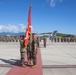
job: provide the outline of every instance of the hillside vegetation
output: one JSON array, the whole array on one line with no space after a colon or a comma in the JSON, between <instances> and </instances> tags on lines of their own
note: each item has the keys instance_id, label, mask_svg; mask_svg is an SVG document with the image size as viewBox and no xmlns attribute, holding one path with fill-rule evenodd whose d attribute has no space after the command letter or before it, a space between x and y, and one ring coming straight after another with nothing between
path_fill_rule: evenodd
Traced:
<instances>
[{"instance_id":1,"label":"hillside vegetation","mask_svg":"<svg viewBox=\"0 0 76 75\"><path fill-rule=\"evenodd\" d=\"M67 37L72 37L76 36L76 35L70 34L58 33L57 32L56 36ZM52 32L46 32L44 33L39 33L42 34L52 34Z\"/></svg>"}]
</instances>

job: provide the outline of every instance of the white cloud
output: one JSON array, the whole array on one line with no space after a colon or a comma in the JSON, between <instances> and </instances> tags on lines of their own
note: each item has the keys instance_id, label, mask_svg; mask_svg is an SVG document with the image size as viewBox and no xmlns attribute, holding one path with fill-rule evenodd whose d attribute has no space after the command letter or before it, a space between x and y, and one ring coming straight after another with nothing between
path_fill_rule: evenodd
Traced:
<instances>
[{"instance_id":1,"label":"white cloud","mask_svg":"<svg viewBox=\"0 0 76 75\"><path fill-rule=\"evenodd\" d=\"M57 2L62 3L64 1L62 0L45 0L47 4L48 2L52 8L53 7L55 6Z\"/></svg>"},{"instance_id":2,"label":"white cloud","mask_svg":"<svg viewBox=\"0 0 76 75\"><path fill-rule=\"evenodd\" d=\"M18 29L19 27L19 32L25 32L26 28L27 27L23 24L19 24Z\"/></svg>"},{"instance_id":3,"label":"white cloud","mask_svg":"<svg viewBox=\"0 0 76 75\"><path fill-rule=\"evenodd\" d=\"M16 33L21 32L25 32L26 27L27 26L23 24L15 25L7 24L9 25L0 25L0 32L12 32Z\"/></svg>"},{"instance_id":4,"label":"white cloud","mask_svg":"<svg viewBox=\"0 0 76 75\"><path fill-rule=\"evenodd\" d=\"M50 0L50 3L51 7L54 7L56 3L56 0Z\"/></svg>"}]
</instances>

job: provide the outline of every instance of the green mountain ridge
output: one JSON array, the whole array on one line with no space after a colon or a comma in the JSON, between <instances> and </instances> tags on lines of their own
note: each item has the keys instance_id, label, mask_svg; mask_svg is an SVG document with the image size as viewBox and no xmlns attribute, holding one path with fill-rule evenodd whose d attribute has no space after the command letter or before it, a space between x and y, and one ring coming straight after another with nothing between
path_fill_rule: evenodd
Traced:
<instances>
[{"instance_id":1,"label":"green mountain ridge","mask_svg":"<svg viewBox=\"0 0 76 75\"><path fill-rule=\"evenodd\" d=\"M67 34L61 33L57 33L56 36L67 37L75 37L76 35L72 34ZM39 33L42 34L52 34L52 32L46 32L44 33Z\"/></svg>"}]
</instances>

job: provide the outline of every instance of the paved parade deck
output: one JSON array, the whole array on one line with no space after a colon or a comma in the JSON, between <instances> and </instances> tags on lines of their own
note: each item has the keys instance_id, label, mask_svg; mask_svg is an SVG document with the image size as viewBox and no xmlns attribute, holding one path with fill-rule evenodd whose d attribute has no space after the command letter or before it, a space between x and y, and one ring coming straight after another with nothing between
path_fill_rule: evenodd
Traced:
<instances>
[{"instance_id":1,"label":"paved parade deck","mask_svg":"<svg viewBox=\"0 0 76 75\"><path fill-rule=\"evenodd\" d=\"M29 66L28 64L25 69L25 66L24 68L19 65L20 63L19 62L15 65L14 66L6 75L43 75L42 68L42 64L40 51L39 49L37 56L37 67L35 68L31 68L30 64Z\"/></svg>"},{"instance_id":2,"label":"paved parade deck","mask_svg":"<svg viewBox=\"0 0 76 75\"><path fill-rule=\"evenodd\" d=\"M52 42L48 41L48 43L47 43L47 47L45 48L43 47L43 45L41 45L41 47L40 47L40 52L41 52L41 59L42 59L42 68L40 68L40 71L42 73L42 70L43 70L43 75L76 75L76 43L52 43ZM7 43L6 42L0 42L0 75L14 75L12 71L13 71L13 68L15 72L19 72L20 73L22 68L22 71L25 71L26 72L26 70L18 65L19 63L18 63L20 58L20 51L19 51L19 42L7 42ZM33 69L31 69L30 67L26 67L26 69L30 68L30 70L27 71L27 73L25 73L25 74L21 73L20 75L28 75L30 71L30 70L32 71ZM37 75L37 73L36 74L31 74L31 75ZM39 58L40 58L40 55L38 54ZM38 63L41 62L41 61L38 61ZM39 69L39 68L35 68L35 69ZM41 44L43 43L41 42ZM17 68L16 70L15 68ZM18 73L17 75L19 75ZM40 66L38 65L38 66ZM11 73L9 74L9 73ZM17 63L18 63L18 64ZM43 68L43 69L42 69ZM37 71L37 70L36 70Z\"/></svg>"}]
</instances>

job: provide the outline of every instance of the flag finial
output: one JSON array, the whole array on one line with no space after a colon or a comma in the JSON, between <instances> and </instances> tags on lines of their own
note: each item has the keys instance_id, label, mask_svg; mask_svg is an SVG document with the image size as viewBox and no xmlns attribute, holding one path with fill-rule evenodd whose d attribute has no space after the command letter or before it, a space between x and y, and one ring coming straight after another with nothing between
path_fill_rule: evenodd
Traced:
<instances>
[{"instance_id":1,"label":"flag finial","mask_svg":"<svg viewBox=\"0 0 76 75\"><path fill-rule=\"evenodd\" d=\"M30 7L32 7L32 3L30 3Z\"/></svg>"}]
</instances>

